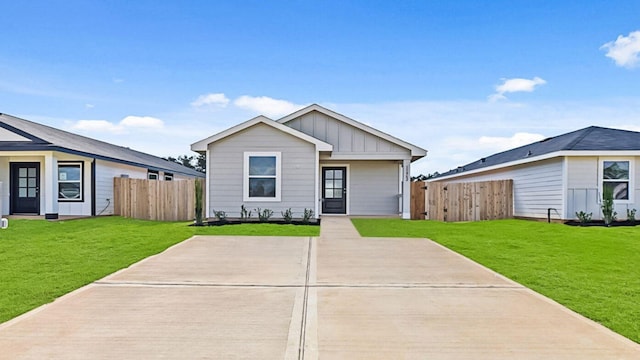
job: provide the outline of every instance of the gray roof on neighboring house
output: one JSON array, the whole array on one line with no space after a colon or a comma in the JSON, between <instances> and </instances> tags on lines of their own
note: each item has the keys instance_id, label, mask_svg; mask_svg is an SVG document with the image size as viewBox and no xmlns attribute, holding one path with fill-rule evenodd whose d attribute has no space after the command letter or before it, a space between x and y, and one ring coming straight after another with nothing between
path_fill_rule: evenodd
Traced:
<instances>
[{"instance_id":1,"label":"gray roof on neighboring house","mask_svg":"<svg viewBox=\"0 0 640 360\"><path fill-rule=\"evenodd\" d=\"M16 133L32 141L0 141L0 151L32 151L41 150L58 151L68 153L136 166L144 167L153 170L157 170L191 176L204 177L204 174L195 170L165 159L138 151L72 133L5 114L0 113L0 127Z\"/></svg>"},{"instance_id":2,"label":"gray roof on neighboring house","mask_svg":"<svg viewBox=\"0 0 640 360\"><path fill-rule=\"evenodd\" d=\"M442 177L457 174L462 174L466 172L529 158L533 159L538 156L561 151L625 151L640 150L640 132L629 131L595 126L585 128L546 139L486 157L439 175L436 177Z\"/></svg>"}]
</instances>

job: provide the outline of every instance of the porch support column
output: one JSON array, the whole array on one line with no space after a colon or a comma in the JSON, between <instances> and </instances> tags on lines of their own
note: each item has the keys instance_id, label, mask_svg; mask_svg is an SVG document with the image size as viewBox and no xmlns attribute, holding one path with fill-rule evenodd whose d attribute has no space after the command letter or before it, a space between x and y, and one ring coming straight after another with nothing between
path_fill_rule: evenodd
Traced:
<instances>
[{"instance_id":1,"label":"porch support column","mask_svg":"<svg viewBox=\"0 0 640 360\"><path fill-rule=\"evenodd\" d=\"M403 170L402 179L402 208L401 210L403 219L410 219L411 217L410 210L411 212L411 193L410 195L411 187L411 182L410 167L411 159L404 159L402 165Z\"/></svg>"},{"instance_id":2,"label":"porch support column","mask_svg":"<svg viewBox=\"0 0 640 360\"><path fill-rule=\"evenodd\" d=\"M58 187L57 164L57 158L51 153L45 155L44 162L44 175L41 180L41 190L44 187L40 194L44 199L44 210L45 219L58 219Z\"/></svg>"}]
</instances>

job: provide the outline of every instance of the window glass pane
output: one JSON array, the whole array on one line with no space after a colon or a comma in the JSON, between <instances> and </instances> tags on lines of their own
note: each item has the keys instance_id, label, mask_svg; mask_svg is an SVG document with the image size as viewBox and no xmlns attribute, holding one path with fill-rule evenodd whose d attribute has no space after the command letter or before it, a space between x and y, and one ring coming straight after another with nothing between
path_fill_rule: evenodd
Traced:
<instances>
[{"instance_id":1,"label":"window glass pane","mask_svg":"<svg viewBox=\"0 0 640 360\"><path fill-rule=\"evenodd\" d=\"M34 178L28 178L28 187L36 187L36 179Z\"/></svg>"},{"instance_id":2,"label":"window glass pane","mask_svg":"<svg viewBox=\"0 0 640 360\"><path fill-rule=\"evenodd\" d=\"M334 198L334 190L332 189L325 189L325 198L330 199Z\"/></svg>"},{"instance_id":3,"label":"window glass pane","mask_svg":"<svg viewBox=\"0 0 640 360\"><path fill-rule=\"evenodd\" d=\"M611 190L613 194L613 199L618 200L629 200L628 182L604 182L604 191Z\"/></svg>"},{"instance_id":4,"label":"window glass pane","mask_svg":"<svg viewBox=\"0 0 640 360\"><path fill-rule=\"evenodd\" d=\"M342 189L343 185L342 187L342 180L340 179L336 179L338 180L334 180L334 188L338 189Z\"/></svg>"},{"instance_id":5,"label":"window glass pane","mask_svg":"<svg viewBox=\"0 0 640 360\"><path fill-rule=\"evenodd\" d=\"M36 175L36 169L34 168L28 168L28 177L35 177Z\"/></svg>"},{"instance_id":6,"label":"window glass pane","mask_svg":"<svg viewBox=\"0 0 640 360\"><path fill-rule=\"evenodd\" d=\"M148 173L148 179L151 180L157 180L158 178L158 174L156 173Z\"/></svg>"},{"instance_id":7,"label":"window glass pane","mask_svg":"<svg viewBox=\"0 0 640 360\"><path fill-rule=\"evenodd\" d=\"M19 187L26 187L27 185L27 179L25 178L20 178L19 181Z\"/></svg>"},{"instance_id":8,"label":"window glass pane","mask_svg":"<svg viewBox=\"0 0 640 360\"><path fill-rule=\"evenodd\" d=\"M23 198L27 196L27 189L25 188L19 188L19 197Z\"/></svg>"},{"instance_id":9,"label":"window glass pane","mask_svg":"<svg viewBox=\"0 0 640 360\"><path fill-rule=\"evenodd\" d=\"M59 196L57 196L61 199L80 199L80 183L59 183Z\"/></svg>"},{"instance_id":10,"label":"window glass pane","mask_svg":"<svg viewBox=\"0 0 640 360\"><path fill-rule=\"evenodd\" d=\"M36 190L33 188L28 188L28 197L35 197L36 195Z\"/></svg>"},{"instance_id":11,"label":"window glass pane","mask_svg":"<svg viewBox=\"0 0 640 360\"><path fill-rule=\"evenodd\" d=\"M275 188L276 180L272 178L249 178L249 197L269 197L276 198L276 193Z\"/></svg>"},{"instance_id":12,"label":"window glass pane","mask_svg":"<svg viewBox=\"0 0 640 360\"><path fill-rule=\"evenodd\" d=\"M342 189L334 189L334 198L337 199L341 199L343 194L342 191Z\"/></svg>"},{"instance_id":13,"label":"window glass pane","mask_svg":"<svg viewBox=\"0 0 640 360\"><path fill-rule=\"evenodd\" d=\"M329 179L325 179L325 187L326 189L330 189L333 188L333 180Z\"/></svg>"},{"instance_id":14,"label":"window glass pane","mask_svg":"<svg viewBox=\"0 0 640 360\"><path fill-rule=\"evenodd\" d=\"M27 175L27 169L25 168L19 168L19 177L26 177Z\"/></svg>"},{"instance_id":15,"label":"window glass pane","mask_svg":"<svg viewBox=\"0 0 640 360\"><path fill-rule=\"evenodd\" d=\"M72 166L66 165L64 166L59 166L59 180L62 181L80 181L81 176L80 165L74 165Z\"/></svg>"},{"instance_id":16,"label":"window glass pane","mask_svg":"<svg viewBox=\"0 0 640 360\"><path fill-rule=\"evenodd\" d=\"M335 174L334 178L337 179L342 179L343 177L343 171L341 170L335 170Z\"/></svg>"},{"instance_id":17,"label":"window glass pane","mask_svg":"<svg viewBox=\"0 0 640 360\"><path fill-rule=\"evenodd\" d=\"M629 161L604 161L603 172L603 179L629 179Z\"/></svg>"},{"instance_id":18,"label":"window glass pane","mask_svg":"<svg viewBox=\"0 0 640 360\"><path fill-rule=\"evenodd\" d=\"M325 179L333 179L334 177L334 171L332 170L325 170Z\"/></svg>"},{"instance_id":19,"label":"window glass pane","mask_svg":"<svg viewBox=\"0 0 640 360\"><path fill-rule=\"evenodd\" d=\"M276 156L250 156L249 159L249 175L266 176L276 176Z\"/></svg>"}]
</instances>

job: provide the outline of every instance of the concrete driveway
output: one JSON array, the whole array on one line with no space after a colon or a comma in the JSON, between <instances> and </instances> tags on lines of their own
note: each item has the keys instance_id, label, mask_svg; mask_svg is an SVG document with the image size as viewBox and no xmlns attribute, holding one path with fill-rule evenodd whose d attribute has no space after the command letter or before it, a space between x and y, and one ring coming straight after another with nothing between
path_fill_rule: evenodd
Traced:
<instances>
[{"instance_id":1,"label":"concrete driveway","mask_svg":"<svg viewBox=\"0 0 640 360\"><path fill-rule=\"evenodd\" d=\"M323 218L320 238L246 237L224 237L198 236L15 319L0 325L0 359L220 359L241 358L264 359L570 359L640 359L640 346L493 272L428 240L412 239L362 239L347 218Z\"/></svg>"}]
</instances>

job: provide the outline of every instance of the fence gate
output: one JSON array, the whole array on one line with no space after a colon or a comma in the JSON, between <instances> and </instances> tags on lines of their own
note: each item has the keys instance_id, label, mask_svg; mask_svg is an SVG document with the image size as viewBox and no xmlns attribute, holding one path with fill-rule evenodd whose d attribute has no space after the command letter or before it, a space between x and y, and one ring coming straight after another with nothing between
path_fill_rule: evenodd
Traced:
<instances>
[{"instance_id":1,"label":"fence gate","mask_svg":"<svg viewBox=\"0 0 640 360\"><path fill-rule=\"evenodd\" d=\"M472 221L501 219L513 217L513 180L500 180L496 181L474 182L461 183L419 182L412 183L412 219L428 219L442 221ZM423 191L422 200L413 198L420 197L420 191ZM426 191L422 189L426 186Z\"/></svg>"}]
</instances>

